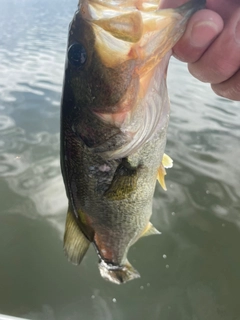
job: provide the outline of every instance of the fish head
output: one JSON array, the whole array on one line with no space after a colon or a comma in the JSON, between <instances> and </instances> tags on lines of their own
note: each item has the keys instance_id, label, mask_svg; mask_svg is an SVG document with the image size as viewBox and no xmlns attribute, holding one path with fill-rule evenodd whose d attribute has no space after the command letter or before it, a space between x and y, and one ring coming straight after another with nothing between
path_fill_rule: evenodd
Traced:
<instances>
[{"instance_id":1,"label":"fish head","mask_svg":"<svg viewBox=\"0 0 240 320\"><path fill-rule=\"evenodd\" d=\"M118 128L123 138L116 151L108 158L121 158L140 147L145 141L153 136L157 127L164 127L169 111L166 84L166 70L171 53L171 49L183 34L189 16L203 5L204 0L193 0L179 8L159 10L159 1L125 0L100 1L96 0L80 0L78 9L70 25L66 71L74 102L74 109L73 116L76 120L81 113L81 120L89 113L94 115L104 123ZM109 145L105 149L110 150ZM100 149L102 153L104 148Z\"/></svg>"},{"instance_id":2,"label":"fish head","mask_svg":"<svg viewBox=\"0 0 240 320\"><path fill-rule=\"evenodd\" d=\"M116 46L119 58L123 50L121 47L124 42L114 43L115 37L97 25L97 21L90 18L85 11L84 6L80 6L73 19L70 25L66 68L71 84L72 91L74 95L75 104L78 111L84 110L99 113L113 113L117 112L116 107L119 101L123 98L132 79L134 68L134 60L127 58L115 59L114 54L108 46ZM105 35L109 39L102 39Z\"/></svg>"}]
</instances>

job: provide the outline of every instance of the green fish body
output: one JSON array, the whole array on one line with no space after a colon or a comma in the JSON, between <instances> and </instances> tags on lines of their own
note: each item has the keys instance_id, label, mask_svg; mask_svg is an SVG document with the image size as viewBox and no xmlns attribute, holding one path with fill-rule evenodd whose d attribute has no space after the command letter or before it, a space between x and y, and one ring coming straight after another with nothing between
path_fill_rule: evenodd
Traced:
<instances>
[{"instance_id":1,"label":"green fish body","mask_svg":"<svg viewBox=\"0 0 240 320\"><path fill-rule=\"evenodd\" d=\"M143 236L160 233L149 222L152 212L152 201L157 179L165 190L164 176L166 168L172 165L171 159L164 153L170 109L166 84L166 72L172 48L184 32L189 17L197 10L203 7L205 0L193 0L178 8L161 10L155 1L112 0L108 1L80 0L78 9L70 25L65 74L62 99L61 128L61 167L69 203L64 240L64 249L70 261L78 265L92 242L99 256L99 269L103 278L119 284L140 276L127 260L127 254L130 246Z\"/></svg>"}]
</instances>

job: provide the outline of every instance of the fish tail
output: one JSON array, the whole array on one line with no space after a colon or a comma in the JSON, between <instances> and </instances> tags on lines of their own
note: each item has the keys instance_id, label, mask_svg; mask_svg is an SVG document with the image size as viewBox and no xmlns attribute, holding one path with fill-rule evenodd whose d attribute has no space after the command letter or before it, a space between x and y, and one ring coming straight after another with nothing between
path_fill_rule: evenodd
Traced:
<instances>
[{"instance_id":1,"label":"fish tail","mask_svg":"<svg viewBox=\"0 0 240 320\"><path fill-rule=\"evenodd\" d=\"M127 263L121 266L116 266L109 264L108 265L105 261L101 260L99 263L99 267L100 273L101 275L104 279L117 284L121 284L137 278L140 278L140 275L136 269L134 269L132 265L127 261Z\"/></svg>"}]
</instances>

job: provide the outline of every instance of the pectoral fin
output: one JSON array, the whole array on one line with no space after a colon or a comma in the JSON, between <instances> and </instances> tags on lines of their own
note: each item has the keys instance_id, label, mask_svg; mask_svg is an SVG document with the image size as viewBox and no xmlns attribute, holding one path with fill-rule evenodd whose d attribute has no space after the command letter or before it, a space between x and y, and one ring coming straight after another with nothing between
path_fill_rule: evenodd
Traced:
<instances>
[{"instance_id":1,"label":"pectoral fin","mask_svg":"<svg viewBox=\"0 0 240 320\"><path fill-rule=\"evenodd\" d=\"M125 198L129 194L135 190L137 186L138 173L139 172L137 171L142 169L140 167L134 168L132 168L125 158L119 166L116 171L110 186L103 195L106 197L110 200L121 200Z\"/></svg>"},{"instance_id":2,"label":"pectoral fin","mask_svg":"<svg viewBox=\"0 0 240 320\"><path fill-rule=\"evenodd\" d=\"M165 168L171 168L173 165L173 161L168 155L164 154L162 160L162 161L158 170L158 173L157 178L160 184L165 191L167 190L165 182L165 178L166 172Z\"/></svg>"},{"instance_id":3,"label":"pectoral fin","mask_svg":"<svg viewBox=\"0 0 240 320\"><path fill-rule=\"evenodd\" d=\"M65 253L67 256L69 261L76 265L80 264L80 263L88 249L90 242L85 236L82 232L77 224L73 214L69 208L67 215L65 231L64 238L64 249Z\"/></svg>"}]
</instances>

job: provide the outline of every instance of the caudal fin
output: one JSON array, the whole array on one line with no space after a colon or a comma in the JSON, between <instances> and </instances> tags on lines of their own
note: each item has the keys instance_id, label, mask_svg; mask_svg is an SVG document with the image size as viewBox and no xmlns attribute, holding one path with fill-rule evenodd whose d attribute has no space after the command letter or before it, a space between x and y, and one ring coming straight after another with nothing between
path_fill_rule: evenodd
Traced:
<instances>
[{"instance_id":1,"label":"caudal fin","mask_svg":"<svg viewBox=\"0 0 240 320\"><path fill-rule=\"evenodd\" d=\"M140 275L137 270L134 269L131 264L127 262L125 265L120 266L116 266L109 264L108 264L102 260L101 260L99 264L99 268L100 272L101 275L104 279L117 284L121 284L137 278L140 278Z\"/></svg>"}]
</instances>

